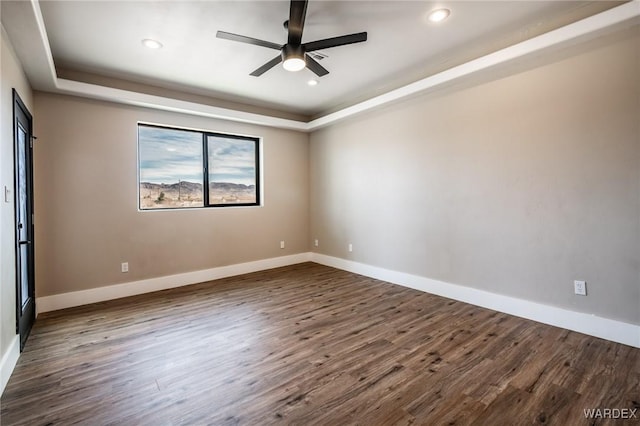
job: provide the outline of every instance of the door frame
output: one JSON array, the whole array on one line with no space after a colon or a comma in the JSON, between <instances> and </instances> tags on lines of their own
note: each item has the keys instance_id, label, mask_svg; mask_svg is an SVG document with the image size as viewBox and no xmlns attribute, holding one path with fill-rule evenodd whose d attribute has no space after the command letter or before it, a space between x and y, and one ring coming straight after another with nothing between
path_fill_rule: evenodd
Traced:
<instances>
[{"instance_id":1,"label":"door frame","mask_svg":"<svg viewBox=\"0 0 640 426\"><path fill-rule=\"evenodd\" d=\"M34 323L36 314L35 297L35 240L33 215L34 211L33 168L33 117L14 87L12 91L13 97L13 128L14 150L14 201L16 276L16 332L19 336L20 342L20 351L22 351ZM27 287L28 299L26 307L23 311L22 299L21 252L19 221L20 198L19 191L19 171L20 151L18 145L18 129L19 117L18 113L23 114L28 123L27 134L28 140L25 147L27 204L27 230L28 240L27 269L28 283ZM21 325L23 319L29 322Z\"/></svg>"}]
</instances>

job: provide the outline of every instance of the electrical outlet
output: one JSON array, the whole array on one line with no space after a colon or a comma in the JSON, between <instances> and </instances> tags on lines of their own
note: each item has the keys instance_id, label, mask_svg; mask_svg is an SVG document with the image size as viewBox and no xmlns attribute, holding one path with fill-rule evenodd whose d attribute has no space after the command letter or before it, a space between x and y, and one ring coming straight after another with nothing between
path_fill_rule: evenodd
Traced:
<instances>
[{"instance_id":1,"label":"electrical outlet","mask_svg":"<svg viewBox=\"0 0 640 426\"><path fill-rule=\"evenodd\" d=\"M582 281L576 280L574 282L574 291L576 295L580 295L585 296L587 295L586 290L586 281Z\"/></svg>"},{"instance_id":2,"label":"electrical outlet","mask_svg":"<svg viewBox=\"0 0 640 426\"><path fill-rule=\"evenodd\" d=\"M129 267L128 262L125 262L121 263L121 272L123 273L127 273L129 271Z\"/></svg>"},{"instance_id":3,"label":"electrical outlet","mask_svg":"<svg viewBox=\"0 0 640 426\"><path fill-rule=\"evenodd\" d=\"M285 248L285 241L280 241L280 248L283 249Z\"/></svg>"},{"instance_id":4,"label":"electrical outlet","mask_svg":"<svg viewBox=\"0 0 640 426\"><path fill-rule=\"evenodd\" d=\"M320 240L316 239L314 241L314 246L317 247L319 246L319 241Z\"/></svg>"},{"instance_id":5,"label":"electrical outlet","mask_svg":"<svg viewBox=\"0 0 640 426\"><path fill-rule=\"evenodd\" d=\"M352 243L349 243L348 246L348 250L349 252L353 252L353 247Z\"/></svg>"}]
</instances>

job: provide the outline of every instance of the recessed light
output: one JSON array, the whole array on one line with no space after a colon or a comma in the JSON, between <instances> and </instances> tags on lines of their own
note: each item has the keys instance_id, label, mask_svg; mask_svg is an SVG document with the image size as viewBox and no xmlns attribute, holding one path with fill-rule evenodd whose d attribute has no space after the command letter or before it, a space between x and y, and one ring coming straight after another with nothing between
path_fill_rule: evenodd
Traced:
<instances>
[{"instance_id":1,"label":"recessed light","mask_svg":"<svg viewBox=\"0 0 640 426\"><path fill-rule=\"evenodd\" d=\"M319 84L318 80L312 79L311 79L306 83L310 86L315 86Z\"/></svg>"},{"instance_id":2,"label":"recessed light","mask_svg":"<svg viewBox=\"0 0 640 426\"><path fill-rule=\"evenodd\" d=\"M164 46L160 42L159 41L151 39L143 39L142 42L142 44L148 48L153 49L158 49Z\"/></svg>"},{"instance_id":3,"label":"recessed light","mask_svg":"<svg viewBox=\"0 0 640 426\"><path fill-rule=\"evenodd\" d=\"M439 8L441 9L436 9L430 12L428 16L429 21L434 22L441 22L448 18L450 14L450 10L445 8Z\"/></svg>"}]
</instances>

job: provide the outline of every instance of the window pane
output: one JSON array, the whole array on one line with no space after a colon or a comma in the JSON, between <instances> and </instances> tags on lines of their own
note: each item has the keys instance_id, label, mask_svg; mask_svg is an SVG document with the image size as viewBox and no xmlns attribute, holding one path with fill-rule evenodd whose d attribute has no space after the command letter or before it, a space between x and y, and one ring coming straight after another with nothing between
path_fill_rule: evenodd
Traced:
<instances>
[{"instance_id":1,"label":"window pane","mask_svg":"<svg viewBox=\"0 0 640 426\"><path fill-rule=\"evenodd\" d=\"M181 130L138 125L139 156L140 208L147 209L193 207L203 207L203 156L202 133Z\"/></svg>"},{"instance_id":2,"label":"window pane","mask_svg":"<svg viewBox=\"0 0 640 426\"><path fill-rule=\"evenodd\" d=\"M258 204L256 184L257 180L257 167L256 162L258 145L256 140L250 139L229 138L222 136L207 136L208 143L209 189L209 204L213 205L228 204Z\"/></svg>"}]
</instances>

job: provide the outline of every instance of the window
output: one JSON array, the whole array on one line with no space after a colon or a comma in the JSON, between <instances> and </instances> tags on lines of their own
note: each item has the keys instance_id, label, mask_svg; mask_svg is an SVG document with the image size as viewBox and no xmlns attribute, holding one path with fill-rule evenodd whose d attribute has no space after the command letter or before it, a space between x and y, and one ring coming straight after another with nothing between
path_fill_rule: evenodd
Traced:
<instances>
[{"instance_id":1,"label":"window","mask_svg":"<svg viewBox=\"0 0 640 426\"><path fill-rule=\"evenodd\" d=\"M203 207L254 206L260 204L259 167L259 138L173 128L144 124L138 124L139 190L139 206L141 210Z\"/></svg>"}]
</instances>

